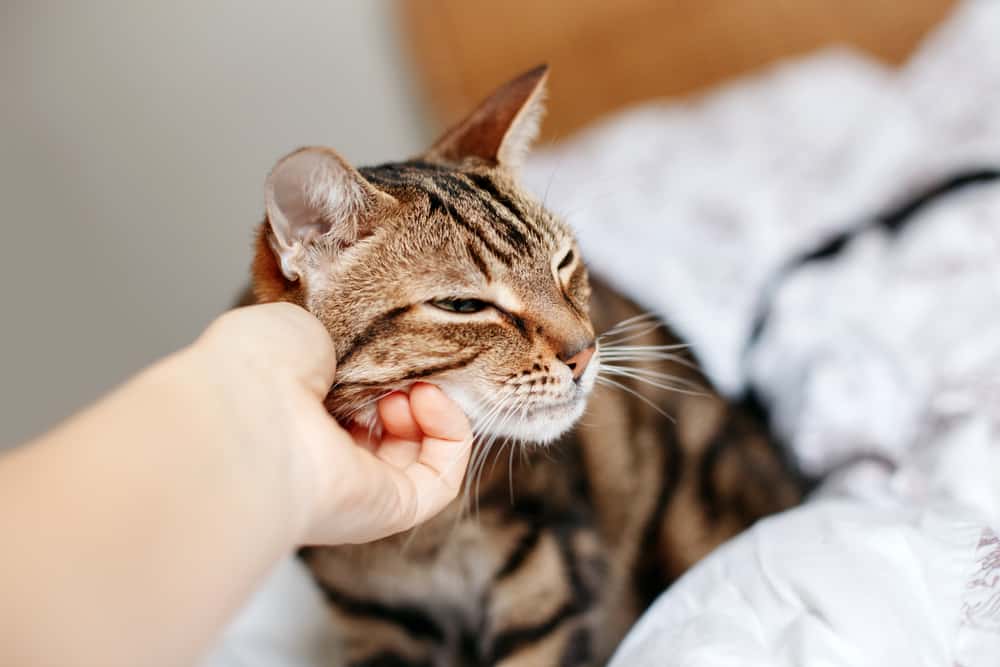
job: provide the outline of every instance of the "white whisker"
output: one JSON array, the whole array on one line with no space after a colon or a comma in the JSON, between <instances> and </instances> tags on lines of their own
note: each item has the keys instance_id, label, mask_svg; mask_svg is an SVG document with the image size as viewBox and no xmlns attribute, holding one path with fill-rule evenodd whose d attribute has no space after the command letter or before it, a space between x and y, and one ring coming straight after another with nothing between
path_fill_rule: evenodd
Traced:
<instances>
[{"instance_id":1,"label":"white whisker","mask_svg":"<svg viewBox=\"0 0 1000 667\"><path fill-rule=\"evenodd\" d=\"M476 474L474 493L476 511L477 515L479 511L479 492L485 465L488 460L489 454L499 435L493 435L480 458ZM503 411L502 420L495 429L496 434L502 433L508 422L523 401L523 400L516 397L508 397L516 399ZM500 448L502 451L503 443Z\"/></svg>"},{"instance_id":2,"label":"white whisker","mask_svg":"<svg viewBox=\"0 0 1000 667\"><path fill-rule=\"evenodd\" d=\"M613 329L600 335L598 339L602 345L617 345L646 335L665 325L660 321L640 321L617 330Z\"/></svg>"},{"instance_id":3,"label":"white whisker","mask_svg":"<svg viewBox=\"0 0 1000 667\"><path fill-rule=\"evenodd\" d=\"M683 377L647 368L634 366L621 366L613 364L603 364L602 369L615 372L631 374L639 376L651 378L655 380L673 384L674 386L692 391L704 393L709 391L702 383Z\"/></svg>"},{"instance_id":4,"label":"white whisker","mask_svg":"<svg viewBox=\"0 0 1000 667\"><path fill-rule=\"evenodd\" d=\"M601 372L617 376L629 378L665 390L692 396L704 397L709 396L704 391L694 390L673 384L667 384L670 380L679 381L681 379L668 376L666 377L670 379L653 379L635 371L642 369L631 369L604 367Z\"/></svg>"},{"instance_id":5,"label":"white whisker","mask_svg":"<svg viewBox=\"0 0 1000 667\"><path fill-rule=\"evenodd\" d=\"M477 426L477 438L487 438L479 440L466 474L463 503L467 510L470 503L474 503L475 512L478 516L479 509L479 487L482 473L491 451L504 426L509 419L513 411L521 401L520 397L515 394L507 394L493 405Z\"/></svg>"},{"instance_id":6,"label":"white whisker","mask_svg":"<svg viewBox=\"0 0 1000 667\"><path fill-rule=\"evenodd\" d=\"M513 470L513 461L515 449L519 447L519 442L515 439L511 444L508 459L508 479L510 503L514 505Z\"/></svg>"},{"instance_id":7,"label":"white whisker","mask_svg":"<svg viewBox=\"0 0 1000 667\"><path fill-rule=\"evenodd\" d=\"M601 355L601 361L605 363L614 362L636 363L649 362L665 362L674 363L689 369L693 371L700 372L698 366L689 360L678 356L667 353L657 354L623 353L621 354L610 353Z\"/></svg>"},{"instance_id":8,"label":"white whisker","mask_svg":"<svg viewBox=\"0 0 1000 667\"><path fill-rule=\"evenodd\" d=\"M689 344L681 343L669 345L621 345L616 343L601 346L605 349L624 352L670 352L680 350L685 350L691 347Z\"/></svg>"},{"instance_id":9,"label":"white whisker","mask_svg":"<svg viewBox=\"0 0 1000 667\"><path fill-rule=\"evenodd\" d=\"M648 321L657 317L654 313L648 311L633 316L619 322L610 328L605 335L619 331L638 322L643 322Z\"/></svg>"},{"instance_id":10,"label":"white whisker","mask_svg":"<svg viewBox=\"0 0 1000 667\"><path fill-rule=\"evenodd\" d=\"M618 388L634 396L645 403L661 415L668 419L672 422L676 423L675 419L650 400L644 396L627 386L615 380L605 377L599 375L596 379L597 383L607 384Z\"/></svg>"}]
</instances>

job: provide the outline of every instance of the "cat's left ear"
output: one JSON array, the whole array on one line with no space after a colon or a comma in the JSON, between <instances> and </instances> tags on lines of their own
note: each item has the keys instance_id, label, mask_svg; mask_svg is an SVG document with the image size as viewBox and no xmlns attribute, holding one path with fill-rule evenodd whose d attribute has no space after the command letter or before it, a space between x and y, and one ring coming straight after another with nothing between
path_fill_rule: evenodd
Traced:
<instances>
[{"instance_id":1,"label":"cat's left ear","mask_svg":"<svg viewBox=\"0 0 1000 667\"><path fill-rule=\"evenodd\" d=\"M426 159L455 163L459 163L471 158L493 165L518 167L537 136L541 117L544 112L544 100L548 66L541 65L519 76L501 87L479 105L469 116L446 132L425 155Z\"/></svg>"}]
</instances>

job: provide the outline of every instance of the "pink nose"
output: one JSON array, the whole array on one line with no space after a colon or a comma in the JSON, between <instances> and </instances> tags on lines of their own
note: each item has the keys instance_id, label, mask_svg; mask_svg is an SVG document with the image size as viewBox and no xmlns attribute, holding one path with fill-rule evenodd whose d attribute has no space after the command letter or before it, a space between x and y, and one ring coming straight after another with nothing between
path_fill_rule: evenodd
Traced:
<instances>
[{"instance_id":1,"label":"pink nose","mask_svg":"<svg viewBox=\"0 0 1000 667\"><path fill-rule=\"evenodd\" d=\"M563 361L571 369L574 380L578 380L584 373L596 350L595 343L590 343L588 346Z\"/></svg>"}]
</instances>

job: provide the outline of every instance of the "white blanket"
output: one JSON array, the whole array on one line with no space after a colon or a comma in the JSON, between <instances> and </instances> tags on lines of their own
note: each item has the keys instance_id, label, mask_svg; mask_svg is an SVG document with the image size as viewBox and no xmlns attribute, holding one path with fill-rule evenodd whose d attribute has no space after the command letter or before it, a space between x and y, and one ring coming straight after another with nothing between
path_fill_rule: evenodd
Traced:
<instances>
[{"instance_id":1,"label":"white blanket","mask_svg":"<svg viewBox=\"0 0 1000 667\"><path fill-rule=\"evenodd\" d=\"M619 650L614 666L649 665L1000 665L1000 322L1000 182L954 192L918 214L898 236L870 230L830 261L808 263L781 282L763 335L745 361L743 354L764 287L783 263L947 176L976 166L1000 167L1000 2L966 2L902 71L891 71L849 52L826 52L734 84L688 105L651 105L621 114L531 163L531 180L550 206L565 213L579 233L588 262L647 307L663 315L690 341L718 385L734 396L751 383L770 404L777 428L805 470L818 475L856 454L876 454L889 464L862 464L838 473L803 507L760 524L701 563L657 602Z\"/></svg>"},{"instance_id":2,"label":"white blanket","mask_svg":"<svg viewBox=\"0 0 1000 667\"><path fill-rule=\"evenodd\" d=\"M528 182L577 229L589 263L650 309L664 315L694 347L718 386L735 396L750 381L770 403L779 430L806 471L821 473L854 452L879 453L894 465L860 465L837 474L803 507L763 522L714 553L671 588L637 625L616 656L614 666L675 665L953 665L980 667L1000 665L1000 298L1000 184L969 188L922 213L895 240L875 231L856 239L832 262L810 264L781 283L767 327L745 365L741 357L763 287L781 264L834 232L872 216L943 176L974 166L1000 166L1000 1L966 2L901 72L891 71L849 52L826 52L736 83L688 105L648 105L619 115L560 148L537 155L528 167ZM326 615L297 564L286 564L233 626L207 664L219 667L320 664Z\"/></svg>"}]
</instances>

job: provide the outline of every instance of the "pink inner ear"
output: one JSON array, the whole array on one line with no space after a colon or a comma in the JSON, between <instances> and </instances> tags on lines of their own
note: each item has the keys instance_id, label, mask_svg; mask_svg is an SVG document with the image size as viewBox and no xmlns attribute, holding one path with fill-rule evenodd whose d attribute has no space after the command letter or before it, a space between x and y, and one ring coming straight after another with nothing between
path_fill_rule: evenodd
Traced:
<instances>
[{"instance_id":1,"label":"pink inner ear","mask_svg":"<svg viewBox=\"0 0 1000 667\"><path fill-rule=\"evenodd\" d=\"M273 236L271 244L286 277L295 281L304 274L307 248L320 238L330 236L335 245L347 245L357 237L358 218L363 214L369 198L363 178L332 150L320 148L307 148L295 152L279 161L269 176L266 191L267 213Z\"/></svg>"},{"instance_id":2,"label":"pink inner ear","mask_svg":"<svg viewBox=\"0 0 1000 667\"><path fill-rule=\"evenodd\" d=\"M328 217L326 207L322 202L321 194L315 191L323 187L322 183L313 183L316 173L324 168L316 161L305 159L295 159L274 175L272 182L274 203L286 223L280 233L276 228L275 233L286 237L285 241L290 244L295 239L307 244L331 230L332 220Z\"/></svg>"},{"instance_id":3,"label":"pink inner ear","mask_svg":"<svg viewBox=\"0 0 1000 667\"><path fill-rule=\"evenodd\" d=\"M377 196L361 175L329 149L310 148L295 152L278 163L269 177L267 203L269 215L274 233L283 244L310 243L320 236L332 234L341 242L350 243L355 239L359 220L370 206L374 204Z\"/></svg>"},{"instance_id":4,"label":"pink inner ear","mask_svg":"<svg viewBox=\"0 0 1000 667\"><path fill-rule=\"evenodd\" d=\"M486 99L463 121L448 131L428 152L429 156L457 162L472 157L494 164L515 162L526 150L536 136L539 117L542 111L542 100L548 67L543 64L523 74L503 86Z\"/></svg>"},{"instance_id":5,"label":"pink inner ear","mask_svg":"<svg viewBox=\"0 0 1000 667\"><path fill-rule=\"evenodd\" d=\"M327 248L342 248L348 246L367 233L378 217L375 211L395 204L395 200L369 183L352 167L330 148L302 148L280 160L270 174L266 188L267 214L272 233L272 247L287 279L296 280L304 274L304 263L308 258L307 248L322 237Z\"/></svg>"}]
</instances>

